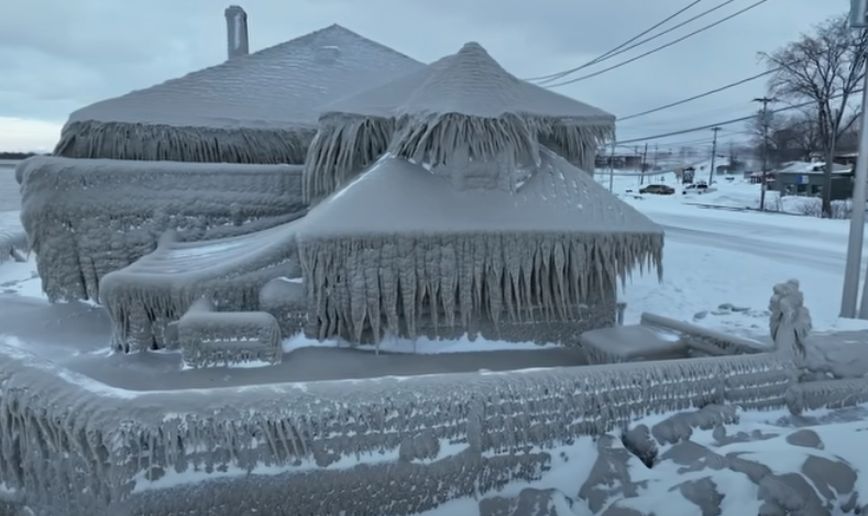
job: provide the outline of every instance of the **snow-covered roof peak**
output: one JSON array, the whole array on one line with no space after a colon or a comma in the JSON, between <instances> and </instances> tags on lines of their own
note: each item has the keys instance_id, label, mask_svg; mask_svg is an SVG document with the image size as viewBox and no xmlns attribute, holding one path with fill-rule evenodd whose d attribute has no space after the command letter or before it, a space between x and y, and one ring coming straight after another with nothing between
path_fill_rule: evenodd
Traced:
<instances>
[{"instance_id":1,"label":"snow-covered roof peak","mask_svg":"<svg viewBox=\"0 0 868 516\"><path fill-rule=\"evenodd\" d=\"M423 64L401 53L366 38L338 24L334 24L299 37L157 85L93 104L74 112L70 117L70 122L87 121L137 123L186 127L249 128L265 128L314 127L323 105L345 96L423 68Z\"/></svg>"},{"instance_id":2,"label":"snow-covered roof peak","mask_svg":"<svg viewBox=\"0 0 868 516\"><path fill-rule=\"evenodd\" d=\"M354 114L368 116L390 117L411 114L451 113L488 118L494 118L509 114L556 119L578 125L587 124L614 124L614 116L602 110L519 79L504 69L478 42L468 42L456 53L440 59L423 70L341 100L327 107L327 112Z\"/></svg>"}]
</instances>

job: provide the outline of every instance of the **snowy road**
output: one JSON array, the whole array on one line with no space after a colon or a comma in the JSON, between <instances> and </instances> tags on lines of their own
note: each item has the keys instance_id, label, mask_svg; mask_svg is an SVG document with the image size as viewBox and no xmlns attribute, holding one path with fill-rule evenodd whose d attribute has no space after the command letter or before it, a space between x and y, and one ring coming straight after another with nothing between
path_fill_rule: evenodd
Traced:
<instances>
[{"instance_id":1,"label":"snowy road","mask_svg":"<svg viewBox=\"0 0 868 516\"><path fill-rule=\"evenodd\" d=\"M760 238L732 235L723 235L712 230L707 230L663 225L666 232L667 242L677 242L683 244L717 248L746 253L762 259L797 263L801 265L809 265L817 267L831 273L843 271L845 257L843 252L839 253L819 251L815 248L796 244L788 244L784 246L769 245L767 241Z\"/></svg>"},{"instance_id":2,"label":"snowy road","mask_svg":"<svg viewBox=\"0 0 868 516\"><path fill-rule=\"evenodd\" d=\"M799 279L817 328L836 328L843 324L838 318L849 227L848 221L779 214L700 208L681 196L624 196L624 200L662 226L666 232L663 281L659 283L652 277L636 278L628 284L622 296L628 304L627 322L635 321L643 311L650 311L685 320L695 319L702 325L758 337L768 335L766 309L773 284L792 278ZM752 185L736 184L720 186L719 198L748 198L755 193ZM719 309L720 305L729 303L747 310L735 312ZM709 194L701 200L714 204L715 198Z\"/></svg>"}]
</instances>

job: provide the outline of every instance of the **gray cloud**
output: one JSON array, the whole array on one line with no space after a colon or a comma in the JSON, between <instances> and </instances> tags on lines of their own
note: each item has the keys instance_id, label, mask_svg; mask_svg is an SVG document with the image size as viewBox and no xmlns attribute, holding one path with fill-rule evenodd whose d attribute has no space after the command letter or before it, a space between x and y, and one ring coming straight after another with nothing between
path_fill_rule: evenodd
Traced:
<instances>
[{"instance_id":1,"label":"gray cloud","mask_svg":"<svg viewBox=\"0 0 868 516\"><path fill-rule=\"evenodd\" d=\"M223 4L208 0L160 0L121 2L114 0L31 0L4 4L0 25L0 116L63 122L70 111L92 102L137 89L222 61L225 57ZM244 5L249 15L252 50L264 48L335 22L426 62L456 51L465 41L478 40L508 69L522 78L572 67L604 52L686 4L688 0L439 0L435 2L415 0L248 0ZM624 68L557 90L622 115L670 102L762 71L756 52L774 50L826 18L844 12L848 6L844 0L771 0L756 9L706 33ZM618 128L621 137L634 137L749 114L753 108L749 100L765 90L761 81L651 117L626 122ZM748 5L754 0L740 0L692 26L697 27ZM720 0L705 0L691 11L697 12L717 4Z\"/></svg>"}]
</instances>

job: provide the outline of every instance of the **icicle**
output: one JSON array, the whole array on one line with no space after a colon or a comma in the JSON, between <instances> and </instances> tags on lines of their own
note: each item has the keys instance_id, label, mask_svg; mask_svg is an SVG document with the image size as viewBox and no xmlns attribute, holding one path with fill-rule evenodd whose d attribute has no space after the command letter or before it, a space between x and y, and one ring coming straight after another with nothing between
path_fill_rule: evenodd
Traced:
<instances>
[{"instance_id":1,"label":"icicle","mask_svg":"<svg viewBox=\"0 0 868 516\"><path fill-rule=\"evenodd\" d=\"M306 152L315 132L307 128L289 129L277 129L186 127L120 122L104 122L89 120L68 123L62 130L61 138L54 150L54 155L75 158L91 158L129 160L240 163L304 163Z\"/></svg>"},{"instance_id":2,"label":"icicle","mask_svg":"<svg viewBox=\"0 0 868 516\"><path fill-rule=\"evenodd\" d=\"M384 153L392 136L394 129L394 121L390 119L355 117L337 114L321 116L319 129L310 145L305 165L303 191L305 202L311 202L332 193Z\"/></svg>"},{"instance_id":3,"label":"icicle","mask_svg":"<svg viewBox=\"0 0 868 516\"><path fill-rule=\"evenodd\" d=\"M436 335L442 322L453 328L457 311L463 328L469 328L471 320L487 321L496 325L504 313L511 314L522 308L526 322L565 321L587 317L582 307L611 301L620 269L628 270L655 253L663 237L647 239L644 247L635 249L637 235L627 233L579 235L557 234L525 235L514 238L497 235L461 233L447 237L413 239L410 235L354 238L349 236L307 237L301 246L302 266L313 303L310 316L319 339L343 334L339 328L350 328L349 337L359 341L367 331L380 335L380 317L384 313L389 331L415 337L419 327L433 330ZM602 263L611 260L620 262L614 266Z\"/></svg>"}]
</instances>

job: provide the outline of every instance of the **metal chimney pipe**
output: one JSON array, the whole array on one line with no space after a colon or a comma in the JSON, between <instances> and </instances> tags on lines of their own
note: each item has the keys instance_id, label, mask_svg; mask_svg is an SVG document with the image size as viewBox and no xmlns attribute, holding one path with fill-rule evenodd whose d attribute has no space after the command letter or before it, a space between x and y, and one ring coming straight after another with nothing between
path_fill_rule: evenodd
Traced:
<instances>
[{"instance_id":1,"label":"metal chimney pipe","mask_svg":"<svg viewBox=\"0 0 868 516\"><path fill-rule=\"evenodd\" d=\"M227 36L228 58L229 60L249 54L247 19L247 15L242 7L235 5L230 5L225 11L225 16L227 24Z\"/></svg>"}]
</instances>

